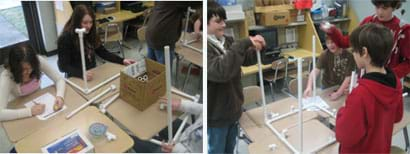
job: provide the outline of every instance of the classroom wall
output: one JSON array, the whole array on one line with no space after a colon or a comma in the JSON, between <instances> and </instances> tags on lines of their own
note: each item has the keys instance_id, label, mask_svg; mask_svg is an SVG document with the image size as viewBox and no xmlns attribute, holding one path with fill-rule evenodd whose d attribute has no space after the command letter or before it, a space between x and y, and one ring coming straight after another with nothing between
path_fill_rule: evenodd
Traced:
<instances>
[{"instance_id":1,"label":"classroom wall","mask_svg":"<svg viewBox=\"0 0 410 154\"><path fill-rule=\"evenodd\" d=\"M41 25L43 39L45 48L47 52L50 52L57 49L57 43L56 45L57 37L57 32L55 19L54 6L53 1L39 1L37 2L36 2L39 14L40 25Z\"/></svg>"},{"instance_id":2,"label":"classroom wall","mask_svg":"<svg viewBox=\"0 0 410 154\"><path fill-rule=\"evenodd\" d=\"M375 13L375 9L373 4L372 4L370 0L350 0L351 5L354 10L360 21L366 17ZM409 23L410 19L410 1L403 3L401 9L395 11L394 14L396 14L398 16L400 12L400 10L404 8L406 11L405 15L402 17L400 18L406 22L404 23Z\"/></svg>"}]
</instances>

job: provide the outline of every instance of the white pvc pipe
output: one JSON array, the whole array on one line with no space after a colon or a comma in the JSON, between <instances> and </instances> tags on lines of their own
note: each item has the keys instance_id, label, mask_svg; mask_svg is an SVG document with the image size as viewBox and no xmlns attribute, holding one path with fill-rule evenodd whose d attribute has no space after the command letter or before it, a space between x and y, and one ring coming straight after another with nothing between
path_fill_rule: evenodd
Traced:
<instances>
[{"instance_id":1,"label":"white pvc pipe","mask_svg":"<svg viewBox=\"0 0 410 154\"><path fill-rule=\"evenodd\" d=\"M316 67L316 38L314 34L312 37L312 62L313 64L312 69L312 73L313 71ZM315 95L316 97L316 75L314 72L313 75L314 73L313 78L313 97L316 98Z\"/></svg>"},{"instance_id":2,"label":"white pvc pipe","mask_svg":"<svg viewBox=\"0 0 410 154\"><path fill-rule=\"evenodd\" d=\"M119 77L120 75L120 73L118 73L108 79L100 83L94 87L88 90L88 93L90 93L94 91L102 86L115 79Z\"/></svg>"},{"instance_id":3,"label":"white pvc pipe","mask_svg":"<svg viewBox=\"0 0 410 154\"><path fill-rule=\"evenodd\" d=\"M352 71L351 76L349 88L349 95L351 93L354 85L355 79L356 74L355 71Z\"/></svg>"},{"instance_id":4,"label":"white pvc pipe","mask_svg":"<svg viewBox=\"0 0 410 154\"><path fill-rule=\"evenodd\" d=\"M167 104L168 122L168 141L170 145L172 142L173 137L172 136L172 115L172 105L171 100L172 102L171 87L171 63L170 48L169 46L165 46L164 48L165 54L165 58L166 76L166 86Z\"/></svg>"},{"instance_id":5,"label":"white pvc pipe","mask_svg":"<svg viewBox=\"0 0 410 154\"><path fill-rule=\"evenodd\" d=\"M106 108L111 104L118 98L119 98L120 93L119 95L119 93L115 95L108 100L107 99L107 103L106 101L105 103L100 105L100 110L102 113L106 113Z\"/></svg>"},{"instance_id":6,"label":"white pvc pipe","mask_svg":"<svg viewBox=\"0 0 410 154\"><path fill-rule=\"evenodd\" d=\"M299 109L292 111L278 116L274 118L267 121L267 123L271 123L277 121L286 117L292 115L296 113L298 113Z\"/></svg>"},{"instance_id":7,"label":"white pvc pipe","mask_svg":"<svg viewBox=\"0 0 410 154\"><path fill-rule=\"evenodd\" d=\"M171 89L172 92L176 94L186 98L191 99L191 101L196 102L194 101L198 99L194 96L190 96L192 95L186 94L186 93L181 91L177 89Z\"/></svg>"},{"instance_id":8,"label":"white pvc pipe","mask_svg":"<svg viewBox=\"0 0 410 154\"><path fill-rule=\"evenodd\" d=\"M100 83L92 88L88 90L84 89L75 83L68 79L64 79L67 83L71 85L75 88L79 90L85 94L87 95L88 94L94 91L102 86L115 79L119 77L120 75L120 73L119 73L117 74L116 74L108 79Z\"/></svg>"},{"instance_id":9,"label":"white pvc pipe","mask_svg":"<svg viewBox=\"0 0 410 154\"><path fill-rule=\"evenodd\" d=\"M184 33L187 33L188 29L189 20L190 14L190 7L188 7L187 12L186 20L185 25L184 29L185 28L183 35L182 33L183 36L182 37L182 44L186 44L186 34Z\"/></svg>"},{"instance_id":10,"label":"white pvc pipe","mask_svg":"<svg viewBox=\"0 0 410 154\"><path fill-rule=\"evenodd\" d=\"M85 92L88 92L88 87L87 78L86 69L85 58L84 47L83 36L86 30L85 28L77 28L76 27L75 32L78 33L80 44L80 51L81 55L82 69L83 77L85 88Z\"/></svg>"},{"instance_id":11,"label":"white pvc pipe","mask_svg":"<svg viewBox=\"0 0 410 154\"><path fill-rule=\"evenodd\" d=\"M68 79L64 78L64 79L67 83L71 85L75 88L86 94L87 94L89 93L85 93L83 88L73 82Z\"/></svg>"},{"instance_id":12,"label":"white pvc pipe","mask_svg":"<svg viewBox=\"0 0 410 154\"><path fill-rule=\"evenodd\" d=\"M182 131L186 124L188 120L189 116L187 115L186 114L182 122L175 135L173 139L174 144L175 143L178 141L180 134L181 136Z\"/></svg>"},{"instance_id":13,"label":"white pvc pipe","mask_svg":"<svg viewBox=\"0 0 410 154\"><path fill-rule=\"evenodd\" d=\"M160 146L162 145L162 142L159 141L155 139L150 139L149 141L152 143L156 144Z\"/></svg>"},{"instance_id":14,"label":"white pvc pipe","mask_svg":"<svg viewBox=\"0 0 410 154\"><path fill-rule=\"evenodd\" d=\"M69 115L66 116L66 119L69 119L70 118L77 113L95 101L104 95L110 92L110 91L114 91L116 88L116 86L115 85L111 85L110 87L98 95L88 101L76 109L72 111Z\"/></svg>"},{"instance_id":15,"label":"white pvc pipe","mask_svg":"<svg viewBox=\"0 0 410 154\"><path fill-rule=\"evenodd\" d=\"M183 46L191 49L198 52L202 53L202 50L195 47L191 46L187 44L182 44Z\"/></svg>"},{"instance_id":16,"label":"white pvc pipe","mask_svg":"<svg viewBox=\"0 0 410 154\"><path fill-rule=\"evenodd\" d=\"M284 137L272 126L268 123L265 123L266 126L267 124L268 129L269 127L272 132L273 130L273 132L286 146L294 153L299 153Z\"/></svg>"},{"instance_id":17,"label":"white pvc pipe","mask_svg":"<svg viewBox=\"0 0 410 154\"><path fill-rule=\"evenodd\" d=\"M267 122L268 118L267 120L267 113L266 104L264 88L263 79L262 67L260 51L256 51L257 57L258 67L259 77L261 96L262 96L263 108L264 122Z\"/></svg>"},{"instance_id":18,"label":"white pvc pipe","mask_svg":"<svg viewBox=\"0 0 410 154\"><path fill-rule=\"evenodd\" d=\"M297 69L298 83L298 97L299 111L298 109L299 115L299 122L298 120L299 125L300 141L300 153L303 153L303 119L302 113L303 113L302 93L302 60L303 59L299 58L297 60L297 65L298 65Z\"/></svg>"}]
</instances>

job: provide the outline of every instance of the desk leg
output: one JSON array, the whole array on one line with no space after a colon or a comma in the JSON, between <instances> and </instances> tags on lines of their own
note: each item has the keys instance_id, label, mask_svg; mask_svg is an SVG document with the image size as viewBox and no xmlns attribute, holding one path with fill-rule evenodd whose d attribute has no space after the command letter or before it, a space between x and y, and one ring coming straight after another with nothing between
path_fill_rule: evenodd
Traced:
<instances>
[{"instance_id":1,"label":"desk leg","mask_svg":"<svg viewBox=\"0 0 410 154\"><path fill-rule=\"evenodd\" d=\"M409 147L410 149L410 145L409 141L410 143L408 133L407 126L403 128L403 134L405 142L405 147L406 145L405 150L406 151L410 150Z\"/></svg>"},{"instance_id":2,"label":"desk leg","mask_svg":"<svg viewBox=\"0 0 410 154\"><path fill-rule=\"evenodd\" d=\"M189 78L190 74L191 74L192 64L191 62L188 67L188 70L183 84L182 89L183 90L184 90Z\"/></svg>"}]
</instances>

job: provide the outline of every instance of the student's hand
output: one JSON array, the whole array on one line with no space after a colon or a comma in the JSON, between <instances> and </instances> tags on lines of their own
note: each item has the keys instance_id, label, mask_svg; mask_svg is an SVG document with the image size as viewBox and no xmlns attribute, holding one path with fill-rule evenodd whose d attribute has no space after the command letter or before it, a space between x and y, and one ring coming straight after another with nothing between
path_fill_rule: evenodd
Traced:
<instances>
[{"instance_id":1,"label":"student's hand","mask_svg":"<svg viewBox=\"0 0 410 154\"><path fill-rule=\"evenodd\" d=\"M266 43L264 39L261 35L257 35L255 36L251 36L249 37L252 42L253 46L255 47L257 51L259 51L263 49L265 47Z\"/></svg>"},{"instance_id":2,"label":"student's hand","mask_svg":"<svg viewBox=\"0 0 410 154\"><path fill-rule=\"evenodd\" d=\"M313 96L312 95L312 89L310 88L306 88L306 90L304 92L303 97L305 98Z\"/></svg>"},{"instance_id":3,"label":"student's hand","mask_svg":"<svg viewBox=\"0 0 410 154\"><path fill-rule=\"evenodd\" d=\"M343 92L336 92L338 91L331 93L330 98L332 101L336 100L337 99L341 96L342 96Z\"/></svg>"},{"instance_id":4,"label":"student's hand","mask_svg":"<svg viewBox=\"0 0 410 154\"><path fill-rule=\"evenodd\" d=\"M55 100L54 107L53 105L53 110L56 111L60 110L64 105L64 100L61 98L63 97L57 96Z\"/></svg>"},{"instance_id":5,"label":"student's hand","mask_svg":"<svg viewBox=\"0 0 410 154\"><path fill-rule=\"evenodd\" d=\"M35 104L35 105L31 107L31 112L33 116L39 115L43 113L45 110L45 105L43 104Z\"/></svg>"},{"instance_id":6,"label":"student's hand","mask_svg":"<svg viewBox=\"0 0 410 154\"><path fill-rule=\"evenodd\" d=\"M180 109L181 103L181 99L176 98L172 98L171 105L172 103L172 111L179 111ZM162 101L164 101L162 102L166 104L167 102L166 103L167 99L165 98L161 98Z\"/></svg>"},{"instance_id":7,"label":"student's hand","mask_svg":"<svg viewBox=\"0 0 410 154\"><path fill-rule=\"evenodd\" d=\"M162 141L161 147L161 151L167 153L171 153L173 149L174 145L175 144L170 144L163 142Z\"/></svg>"},{"instance_id":8,"label":"student's hand","mask_svg":"<svg viewBox=\"0 0 410 154\"><path fill-rule=\"evenodd\" d=\"M129 59L124 59L123 62L123 64L127 66L128 65L135 63L135 60Z\"/></svg>"},{"instance_id":9,"label":"student's hand","mask_svg":"<svg viewBox=\"0 0 410 154\"><path fill-rule=\"evenodd\" d=\"M91 81L93 78L93 72L91 71L87 71L86 73L87 81Z\"/></svg>"},{"instance_id":10,"label":"student's hand","mask_svg":"<svg viewBox=\"0 0 410 154\"><path fill-rule=\"evenodd\" d=\"M200 41L202 38L202 33L200 32L193 32L192 34L195 40L196 41Z\"/></svg>"},{"instance_id":11,"label":"student's hand","mask_svg":"<svg viewBox=\"0 0 410 154\"><path fill-rule=\"evenodd\" d=\"M330 33L330 29L331 29L336 26L334 24L330 24L330 26L328 26L324 23L321 23L320 25L320 29L326 33Z\"/></svg>"}]
</instances>

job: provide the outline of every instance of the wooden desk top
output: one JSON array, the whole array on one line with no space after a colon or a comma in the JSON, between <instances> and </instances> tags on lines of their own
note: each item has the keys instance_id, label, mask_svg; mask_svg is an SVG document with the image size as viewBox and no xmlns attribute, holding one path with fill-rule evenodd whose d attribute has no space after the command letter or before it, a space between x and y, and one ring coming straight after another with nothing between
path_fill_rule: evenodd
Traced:
<instances>
[{"instance_id":1,"label":"wooden desk top","mask_svg":"<svg viewBox=\"0 0 410 154\"><path fill-rule=\"evenodd\" d=\"M185 59L190 62L198 66L202 67L203 65L203 55L202 53L187 47L182 46L181 42L179 40L176 45L176 47L175 52L180 55L184 57L182 58ZM199 49L203 49L203 47L202 38L201 40L191 43L190 45L194 47ZM186 33L185 32L187 40L192 40L193 38L192 34ZM182 36L181 34L181 38L182 40Z\"/></svg>"},{"instance_id":2,"label":"wooden desk top","mask_svg":"<svg viewBox=\"0 0 410 154\"><path fill-rule=\"evenodd\" d=\"M114 20L106 23L118 22L122 22L133 19L137 17L141 16L145 13L143 11L141 12L134 13L130 11L126 10L121 10L116 12L108 14L104 14L96 13L96 20L98 20L103 18L110 17L110 16L114 17Z\"/></svg>"},{"instance_id":3,"label":"wooden desk top","mask_svg":"<svg viewBox=\"0 0 410 154\"><path fill-rule=\"evenodd\" d=\"M24 153L28 152L33 153L41 153L41 148L63 136L77 129L83 134L91 141L94 146L94 153L117 153L124 152L132 147L134 143L131 137L127 134L106 116L99 112L98 108L92 107L88 107L67 121L57 121L51 124L47 127L38 131L18 142L15 146L17 151ZM115 135L116 135L117 139L113 141L109 142L105 137L96 138L92 137L89 133L89 126L96 122L102 123L108 126L108 131Z\"/></svg>"},{"instance_id":4,"label":"wooden desk top","mask_svg":"<svg viewBox=\"0 0 410 154\"><path fill-rule=\"evenodd\" d=\"M291 56L295 58L302 58L311 57L312 55L312 53L310 51L303 49L300 48L292 51L281 52L284 57L289 57ZM255 65L249 66L242 66L242 74L243 76L250 75L257 73L258 73L258 66L256 63ZM262 70L271 69L272 67L271 63L266 65L262 65ZM316 56L320 56L320 53L316 53Z\"/></svg>"},{"instance_id":5,"label":"wooden desk top","mask_svg":"<svg viewBox=\"0 0 410 154\"><path fill-rule=\"evenodd\" d=\"M107 63L103 64L92 69L91 70L94 74L93 79L94 80L88 81L88 88L90 89L109 78L120 72L125 66L123 65L116 64L107 62ZM74 90L87 100L89 100L107 89L113 84L117 87L116 88L114 92L110 92L110 94L105 96L104 95L102 99L96 100L98 101L110 96L114 94L119 92L120 82L119 76L117 79L115 79L108 83L102 86L91 93L87 94L88 95L85 94L79 90L73 87ZM81 78L71 77L67 79L75 83L81 87L84 87L84 82ZM67 83L67 85L71 86L71 85Z\"/></svg>"},{"instance_id":6,"label":"wooden desk top","mask_svg":"<svg viewBox=\"0 0 410 154\"><path fill-rule=\"evenodd\" d=\"M301 48L299 48L297 49L292 51L288 51L282 52L282 56L283 55L286 57L293 56L291 57L298 58L303 58L312 57L312 52ZM320 53L316 53L316 57L320 56Z\"/></svg>"},{"instance_id":7,"label":"wooden desk top","mask_svg":"<svg viewBox=\"0 0 410 154\"><path fill-rule=\"evenodd\" d=\"M161 105L159 101L152 105L142 112L137 109L131 105L127 103L121 99L116 99L109 107L108 105L107 111L111 116L128 129L136 136L141 139L146 140L150 139L161 130L168 126L167 119L167 110L160 110L159 106ZM174 120L178 117L179 113L174 112L173 116ZM182 98L177 95L173 95L173 97L177 97Z\"/></svg>"},{"instance_id":8,"label":"wooden desk top","mask_svg":"<svg viewBox=\"0 0 410 154\"><path fill-rule=\"evenodd\" d=\"M67 107L67 109L54 116L47 120L39 120L36 116L22 119L7 121L2 122L3 127L11 142L15 143L16 142L37 131L56 121L66 121L64 117L70 113L70 112L78 107L87 101L81 97L70 87L66 85L65 100L65 104ZM10 103L9 104L8 108L16 109L17 108L23 108L24 104L48 92L54 96L56 91L55 86L51 86L38 91L28 96L20 97Z\"/></svg>"}]
</instances>

